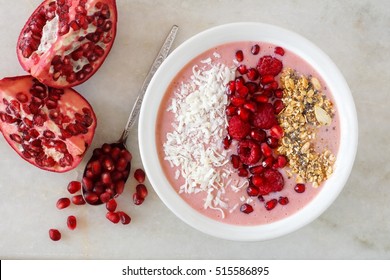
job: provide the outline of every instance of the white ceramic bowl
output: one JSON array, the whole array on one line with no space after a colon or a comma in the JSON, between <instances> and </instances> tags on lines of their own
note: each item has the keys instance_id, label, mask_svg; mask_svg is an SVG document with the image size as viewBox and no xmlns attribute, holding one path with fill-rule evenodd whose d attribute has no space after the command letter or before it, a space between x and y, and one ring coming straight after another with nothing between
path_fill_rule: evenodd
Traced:
<instances>
[{"instance_id":1,"label":"white ceramic bowl","mask_svg":"<svg viewBox=\"0 0 390 280\"><path fill-rule=\"evenodd\" d=\"M287 234L304 226L315 219L325 211L337 197L343 188L350 174L356 154L358 138L358 130L357 117L354 102L348 86L340 71L327 55L311 42L295 33L272 25L245 22L229 24L209 29L194 36L175 49L157 71L150 84L143 101L139 122L139 140L141 157L148 177L157 194L169 209L185 222L196 229L216 237L233 240L248 241L266 240ZM340 122L340 144L334 172L317 196L303 209L288 217L270 224L254 226L237 226L219 222L206 217L193 209L180 197L169 183L159 163L156 146L156 120L159 106L168 86L177 73L194 57L215 46L234 41L251 41L268 42L285 48L301 57L314 67L327 84L337 105Z\"/></svg>"}]
</instances>

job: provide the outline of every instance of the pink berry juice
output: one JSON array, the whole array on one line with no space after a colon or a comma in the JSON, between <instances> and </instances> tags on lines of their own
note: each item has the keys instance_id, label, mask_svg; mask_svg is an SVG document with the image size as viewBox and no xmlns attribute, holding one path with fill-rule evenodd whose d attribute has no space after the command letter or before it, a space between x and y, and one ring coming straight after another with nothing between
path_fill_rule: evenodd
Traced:
<instances>
[{"instance_id":1,"label":"pink berry juice","mask_svg":"<svg viewBox=\"0 0 390 280\"><path fill-rule=\"evenodd\" d=\"M264 195L249 195L247 190L253 176L250 171L250 166L244 166L247 174L239 174L239 168L234 168L231 159L232 155L237 154L237 147L240 141L231 140L227 148L224 138L229 137L227 128L229 117L225 115L231 99L226 92L226 83L240 75L237 71L239 65L246 65L248 69L256 66L260 58L267 55L278 58L283 64L283 69L289 67L308 77L315 76L322 85L322 94L332 102L332 97L324 82L314 69L303 59L285 49L283 55L275 53L276 46L268 43L260 42L235 42L218 46L201 54L188 63L176 76L167 89L159 110L157 121L156 139L160 162L167 178L171 185L184 200L197 211L206 216L221 222L237 225L257 225L269 223L282 219L297 212L310 202L321 190L326 182L322 183L317 187L313 187L311 183L304 182L305 188L304 193L299 193L294 189L297 183L297 176L289 171L288 164L280 168L275 168L283 177L284 184L282 190ZM316 129L317 134L314 142L315 150L329 149L332 154L337 155L340 129L336 107L331 124ZM192 130L197 131L203 131L202 122L204 125L204 132L193 136L171 136L179 127L192 127L191 116L197 126ZM210 172L213 179L210 187L206 177L206 182L197 180L196 176L201 177ZM236 55L237 50L243 50L243 60L239 62ZM174 150L176 166L170 158L169 149ZM178 114L176 104L182 102L182 112ZM242 208L245 203L253 210L248 213ZM253 166L262 165L265 158L263 154L261 160ZM261 47L258 53L252 49L257 44ZM277 154L276 149L272 151L275 165ZM210 157L204 157L211 146L212 150ZM188 101L182 101L191 94L195 96ZM208 104L217 94L220 99ZM279 73L275 78L280 88ZM211 74L206 72L211 68L215 68ZM195 167L190 165L192 160L196 162ZM226 74L224 79L220 78L222 73ZM219 128L208 129L219 124ZM269 97L269 102L273 102L273 97ZM265 130L268 138L270 130ZM192 174L196 174L194 178L190 178ZM223 89L225 97L221 96ZM197 148L203 151L197 153ZM184 155L179 155L182 149ZM180 165L180 160L186 164Z\"/></svg>"}]
</instances>

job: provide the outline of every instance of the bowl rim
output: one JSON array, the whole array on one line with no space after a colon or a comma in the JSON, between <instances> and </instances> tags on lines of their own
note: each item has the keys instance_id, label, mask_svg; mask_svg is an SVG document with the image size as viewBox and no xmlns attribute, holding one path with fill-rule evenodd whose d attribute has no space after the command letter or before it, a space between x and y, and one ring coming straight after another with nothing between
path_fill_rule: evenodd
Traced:
<instances>
[{"instance_id":1,"label":"bowl rim","mask_svg":"<svg viewBox=\"0 0 390 280\"><path fill-rule=\"evenodd\" d=\"M352 95L347 83L340 71L331 59L321 49L305 38L295 32L273 25L255 22L239 22L220 25L207 29L193 36L185 41L173 51L157 70L146 91L141 108L138 127L139 145L142 162L149 180L157 194L166 206L180 219L197 230L212 236L224 239L239 241L262 241L282 236L301 228L316 219L331 205L341 192L348 179L352 169L357 150L358 140L358 125L356 109ZM169 183L159 163L156 145L155 126L160 103L170 82L183 67L193 58L214 46L237 41L252 41L267 42L284 47L307 61L317 72L327 84L338 109L340 122L340 143L333 175L328 180L316 197L297 213L272 223L253 226L240 226L228 224L211 219L199 213L184 201Z\"/></svg>"}]
</instances>

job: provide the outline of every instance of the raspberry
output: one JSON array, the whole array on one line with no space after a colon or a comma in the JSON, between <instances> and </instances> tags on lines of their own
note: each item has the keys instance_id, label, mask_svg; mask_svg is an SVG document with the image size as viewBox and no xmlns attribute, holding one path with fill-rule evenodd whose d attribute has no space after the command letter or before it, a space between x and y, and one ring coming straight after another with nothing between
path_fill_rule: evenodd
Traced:
<instances>
[{"instance_id":1,"label":"raspberry","mask_svg":"<svg viewBox=\"0 0 390 280\"><path fill-rule=\"evenodd\" d=\"M228 132L230 136L234 139L238 140L242 140L243 139L250 133L251 127L249 123L244 121L238 116L237 115L232 117L229 121L228 128Z\"/></svg>"},{"instance_id":2,"label":"raspberry","mask_svg":"<svg viewBox=\"0 0 390 280\"><path fill-rule=\"evenodd\" d=\"M272 192L278 192L282 190L284 186L284 180L282 175L279 171L271 169L266 169L263 174L263 177L264 181L263 185L259 186L259 194L262 195L266 195Z\"/></svg>"},{"instance_id":3,"label":"raspberry","mask_svg":"<svg viewBox=\"0 0 390 280\"><path fill-rule=\"evenodd\" d=\"M273 105L269 103L259 103L258 106L257 111L254 115L253 120L253 125L258 128L263 129L269 129L273 126L277 124L278 124L274 111Z\"/></svg>"},{"instance_id":4,"label":"raspberry","mask_svg":"<svg viewBox=\"0 0 390 280\"><path fill-rule=\"evenodd\" d=\"M239 156L242 163L248 165L253 165L257 163L261 158L262 154L261 149L259 143L258 145L255 141L248 139L246 139L239 142L237 151Z\"/></svg>"},{"instance_id":5,"label":"raspberry","mask_svg":"<svg viewBox=\"0 0 390 280\"><path fill-rule=\"evenodd\" d=\"M282 62L278 59L268 55L260 58L257 67L257 69L262 76L266 75L270 75L277 76L281 71L283 66Z\"/></svg>"}]
</instances>

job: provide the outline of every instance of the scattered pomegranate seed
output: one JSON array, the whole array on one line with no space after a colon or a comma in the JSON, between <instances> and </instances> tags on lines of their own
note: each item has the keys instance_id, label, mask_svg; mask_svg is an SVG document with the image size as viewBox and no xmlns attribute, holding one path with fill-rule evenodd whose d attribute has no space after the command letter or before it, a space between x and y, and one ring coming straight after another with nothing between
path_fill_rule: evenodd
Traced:
<instances>
[{"instance_id":1,"label":"scattered pomegranate seed","mask_svg":"<svg viewBox=\"0 0 390 280\"><path fill-rule=\"evenodd\" d=\"M305 186L304 184L300 183L298 183L294 188L294 189L297 193L301 193L305 192L306 187Z\"/></svg>"},{"instance_id":2,"label":"scattered pomegranate seed","mask_svg":"<svg viewBox=\"0 0 390 280\"><path fill-rule=\"evenodd\" d=\"M131 217L124 212L122 211L118 211L118 214L120 218L121 223L125 225L130 223L131 221Z\"/></svg>"},{"instance_id":3,"label":"scattered pomegranate seed","mask_svg":"<svg viewBox=\"0 0 390 280\"><path fill-rule=\"evenodd\" d=\"M258 79L259 77L259 73L255 68L252 68L248 69L248 71L247 76L250 81L254 81Z\"/></svg>"},{"instance_id":4,"label":"scattered pomegranate seed","mask_svg":"<svg viewBox=\"0 0 390 280\"><path fill-rule=\"evenodd\" d=\"M115 199L113 199L113 198L109 200L106 204L106 208L109 212L113 212L115 211L117 207L117 203Z\"/></svg>"},{"instance_id":5,"label":"scattered pomegranate seed","mask_svg":"<svg viewBox=\"0 0 390 280\"><path fill-rule=\"evenodd\" d=\"M148 192L146 186L143 184L138 184L136 187L136 192L139 196L140 198L145 199L148 194Z\"/></svg>"},{"instance_id":6,"label":"scattered pomegranate seed","mask_svg":"<svg viewBox=\"0 0 390 280\"><path fill-rule=\"evenodd\" d=\"M70 230L74 230L76 228L77 224L77 220L75 216L71 215L72 216L68 216L67 221L67 225Z\"/></svg>"},{"instance_id":7,"label":"scattered pomegranate seed","mask_svg":"<svg viewBox=\"0 0 390 280\"><path fill-rule=\"evenodd\" d=\"M79 191L81 190L81 182L77 181L72 181L68 184L67 189L70 194L74 194Z\"/></svg>"},{"instance_id":8,"label":"scattered pomegranate seed","mask_svg":"<svg viewBox=\"0 0 390 280\"><path fill-rule=\"evenodd\" d=\"M134 173L134 177L139 183L143 183L145 181L146 175L144 171L145 170L140 169L136 169Z\"/></svg>"},{"instance_id":9,"label":"scattered pomegranate seed","mask_svg":"<svg viewBox=\"0 0 390 280\"><path fill-rule=\"evenodd\" d=\"M289 201L288 197L279 197L279 201L278 199L279 204L283 205L287 205L289 202Z\"/></svg>"},{"instance_id":10,"label":"scattered pomegranate seed","mask_svg":"<svg viewBox=\"0 0 390 280\"><path fill-rule=\"evenodd\" d=\"M111 222L116 224L117 223L120 221L120 215L116 212L107 212L106 214L106 218L111 221Z\"/></svg>"},{"instance_id":11,"label":"scattered pomegranate seed","mask_svg":"<svg viewBox=\"0 0 390 280\"><path fill-rule=\"evenodd\" d=\"M225 150L229 149L230 146L232 141L230 137L228 136L226 136L223 141L223 145Z\"/></svg>"},{"instance_id":12,"label":"scattered pomegranate seed","mask_svg":"<svg viewBox=\"0 0 390 280\"><path fill-rule=\"evenodd\" d=\"M141 197L140 194L139 195L136 191L133 195L133 201L135 205L140 205L144 202L144 198Z\"/></svg>"},{"instance_id":13,"label":"scattered pomegranate seed","mask_svg":"<svg viewBox=\"0 0 390 280\"><path fill-rule=\"evenodd\" d=\"M278 202L277 199L272 199L268 201L265 204L265 208L269 211L275 208Z\"/></svg>"},{"instance_id":14,"label":"scattered pomegranate seed","mask_svg":"<svg viewBox=\"0 0 390 280\"><path fill-rule=\"evenodd\" d=\"M276 46L278 47L275 47L274 53L279 55L283 56L285 53L284 49L282 47Z\"/></svg>"},{"instance_id":15,"label":"scattered pomegranate seed","mask_svg":"<svg viewBox=\"0 0 390 280\"><path fill-rule=\"evenodd\" d=\"M242 50L238 50L235 55L236 59L238 62L242 62L244 58L244 55Z\"/></svg>"},{"instance_id":16,"label":"scattered pomegranate seed","mask_svg":"<svg viewBox=\"0 0 390 280\"><path fill-rule=\"evenodd\" d=\"M241 177L247 177L249 174L248 170L247 169L247 168L242 167L240 168L239 168L238 172L238 176Z\"/></svg>"},{"instance_id":17,"label":"scattered pomegranate seed","mask_svg":"<svg viewBox=\"0 0 390 280\"><path fill-rule=\"evenodd\" d=\"M59 230L55 229L50 229L49 232L49 236L51 240L55 241L59 241L61 238L61 234Z\"/></svg>"},{"instance_id":18,"label":"scattered pomegranate seed","mask_svg":"<svg viewBox=\"0 0 390 280\"><path fill-rule=\"evenodd\" d=\"M56 206L57 208L61 210L62 209L67 208L70 204L71 203L69 198L61 198L57 201Z\"/></svg>"},{"instance_id":19,"label":"scattered pomegranate seed","mask_svg":"<svg viewBox=\"0 0 390 280\"><path fill-rule=\"evenodd\" d=\"M246 203L242 205L241 204L240 211L247 214L248 214L252 212L253 212L253 207L250 205Z\"/></svg>"},{"instance_id":20,"label":"scattered pomegranate seed","mask_svg":"<svg viewBox=\"0 0 390 280\"><path fill-rule=\"evenodd\" d=\"M277 158L277 168L282 168L286 166L288 161L286 156L282 155L278 155Z\"/></svg>"},{"instance_id":21,"label":"scattered pomegranate seed","mask_svg":"<svg viewBox=\"0 0 390 280\"><path fill-rule=\"evenodd\" d=\"M257 55L258 54L260 50L260 46L258 44L254 44L256 45L253 45L251 49L251 53L254 55Z\"/></svg>"}]
</instances>

